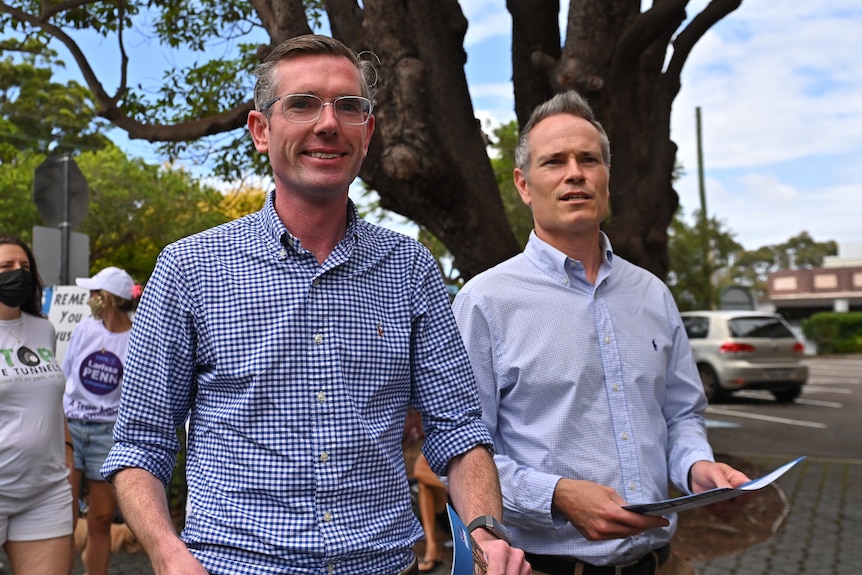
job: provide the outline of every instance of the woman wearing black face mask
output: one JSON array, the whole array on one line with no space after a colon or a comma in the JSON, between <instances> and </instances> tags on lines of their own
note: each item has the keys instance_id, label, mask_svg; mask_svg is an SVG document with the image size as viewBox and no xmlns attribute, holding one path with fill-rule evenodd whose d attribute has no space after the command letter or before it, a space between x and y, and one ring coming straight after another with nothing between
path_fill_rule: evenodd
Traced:
<instances>
[{"instance_id":1,"label":"woman wearing black face mask","mask_svg":"<svg viewBox=\"0 0 862 575\"><path fill-rule=\"evenodd\" d=\"M17 237L0 234L0 542L10 562L13 573L47 575L67 573L71 567L72 493L68 478L72 460L71 437L65 423L62 403L65 380L54 357L56 336L53 326L41 316L42 285L31 249Z\"/></svg>"}]
</instances>

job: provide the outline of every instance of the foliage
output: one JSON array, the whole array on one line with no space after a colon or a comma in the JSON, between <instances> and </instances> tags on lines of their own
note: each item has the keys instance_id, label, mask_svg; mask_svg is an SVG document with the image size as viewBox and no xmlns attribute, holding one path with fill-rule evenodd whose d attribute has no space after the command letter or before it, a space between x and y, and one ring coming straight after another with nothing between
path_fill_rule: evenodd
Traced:
<instances>
[{"instance_id":1,"label":"foliage","mask_svg":"<svg viewBox=\"0 0 862 575\"><path fill-rule=\"evenodd\" d=\"M7 233L19 236L25 242L32 245L32 230L35 225L41 225L41 217L32 198L34 172L37 166L45 159L43 155L26 152L16 151L0 163L0 215L0 229L3 233Z\"/></svg>"},{"instance_id":2,"label":"foliage","mask_svg":"<svg viewBox=\"0 0 862 575\"><path fill-rule=\"evenodd\" d=\"M125 268L138 282L145 282L151 273L160 250L170 242L228 220L229 216L222 211L223 196L217 191L202 185L183 170L146 164L143 160L127 158L118 148L111 146L100 151L83 153L75 159L88 182L90 199L89 210L78 231L90 236L90 271L94 273L110 264ZM33 225L41 225L41 220L32 199L34 168L45 159L43 155L31 152L19 152L11 161L0 164L0 186L3 190L0 200L0 230L20 236L30 243Z\"/></svg>"},{"instance_id":3,"label":"foliage","mask_svg":"<svg viewBox=\"0 0 862 575\"><path fill-rule=\"evenodd\" d=\"M533 227L532 213L528 206L524 204L514 184L513 174L514 168L514 152L518 142L519 132L517 121L512 121L496 128L493 132L491 163L494 171L508 221L520 246L526 245Z\"/></svg>"},{"instance_id":4,"label":"foliage","mask_svg":"<svg viewBox=\"0 0 862 575\"><path fill-rule=\"evenodd\" d=\"M97 118L91 94L87 87L73 81L63 84L52 80L52 67L62 67L63 63L56 59L56 54L41 44L32 41L25 44L37 54L25 53L19 62L9 57L0 59L0 162L10 162L17 151L30 150L45 154L54 149L99 149L109 144L109 140L102 133L107 123Z\"/></svg>"},{"instance_id":5,"label":"foliage","mask_svg":"<svg viewBox=\"0 0 862 575\"><path fill-rule=\"evenodd\" d=\"M203 230L229 220L221 210L222 195L215 189L202 185L184 170L167 166L163 167L146 164L143 160L127 158L119 149L113 147L102 151L83 153L77 161L88 182L90 191L90 212L82 223L80 231L90 236L90 271L97 271L110 264L125 268L138 282L145 282L152 271L158 254L165 245L180 238Z\"/></svg>"},{"instance_id":6,"label":"foliage","mask_svg":"<svg viewBox=\"0 0 862 575\"><path fill-rule=\"evenodd\" d=\"M766 245L750 251L743 250L736 255L726 276L729 282L754 288L758 298L762 300L767 297L767 278L769 273L782 269L808 269L821 266L825 256L837 255L837 243L832 240L817 242L805 230L783 242L778 244Z\"/></svg>"},{"instance_id":7,"label":"foliage","mask_svg":"<svg viewBox=\"0 0 862 575\"><path fill-rule=\"evenodd\" d=\"M669 231L669 249L670 269L666 280L681 311L696 309L712 309L719 306L717 296L724 288L734 285L751 289L758 301L767 300L767 281L769 273L782 269L821 267L825 255L837 255L837 245L835 241L816 242L807 232L803 231L782 243L762 246L753 250L745 250L734 238L734 234L719 220L711 217L708 222L709 251L710 257L708 262L704 262L699 225L687 225L681 209L675 216ZM712 283L707 286L705 268L708 263ZM699 210L693 213L693 220L699 222Z\"/></svg>"},{"instance_id":8,"label":"foliage","mask_svg":"<svg viewBox=\"0 0 862 575\"><path fill-rule=\"evenodd\" d=\"M690 226L684 222L683 211L679 210L672 221L669 236L668 248L670 268L666 281L681 311L700 309L713 309L718 303L714 296L719 292L714 288L728 286L729 280L721 274L722 270L727 269L734 256L742 250L742 246L735 241L733 233L727 229L724 223L713 217L708 220L709 254L708 260L704 261L700 228L697 224ZM699 221L700 215L699 209L694 211L694 221Z\"/></svg>"},{"instance_id":9,"label":"foliage","mask_svg":"<svg viewBox=\"0 0 862 575\"><path fill-rule=\"evenodd\" d=\"M230 220L237 219L261 209L267 196L267 191L262 188L250 185L242 184L237 188L225 194L222 199L220 205L220 211Z\"/></svg>"},{"instance_id":10,"label":"foliage","mask_svg":"<svg viewBox=\"0 0 862 575\"><path fill-rule=\"evenodd\" d=\"M814 341L819 354L848 353L862 353L862 312L849 312L845 313L829 312L818 312L802 322L802 329L807 339Z\"/></svg>"}]
</instances>

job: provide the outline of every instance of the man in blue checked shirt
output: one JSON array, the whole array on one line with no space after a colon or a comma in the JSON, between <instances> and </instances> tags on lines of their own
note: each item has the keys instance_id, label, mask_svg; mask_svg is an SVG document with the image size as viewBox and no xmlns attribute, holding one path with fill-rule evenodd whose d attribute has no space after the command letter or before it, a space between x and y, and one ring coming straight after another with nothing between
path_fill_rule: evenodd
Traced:
<instances>
[{"instance_id":1,"label":"man in blue checked shirt","mask_svg":"<svg viewBox=\"0 0 862 575\"><path fill-rule=\"evenodd\" d=\"M483 417L493 435L507 521L516 544L524 549L536 574L690 574L691 566L671 552L669 545L677 520L642 515L623 509L622 505L668 499L668 480L683 492L699 492L716 487L736 486L748 480L744 474L714 460L702 416L706 403L682 322L669 290L658 278L615 255L600 225L608 213L610 155L608 137L585 101L576 92L565 92L538 107L520 135L515 155L514 181L523 201L531 208L535 226L524 252L473 278L457 295L453 307L479 386ZM727 513L733 502L712 510Z\"/></svg>"},{"instance_id":2,"label":"man in blue checked shirt","mask_svg":"<svg viewBox=\"0 0 862 575\"><path fill-rule=\"evenodd\" d=\"M448 474L453 504L464 521L478 520L474 534L488 559L488 574L524 575L530 571L522 553L497 537L502 504L489 433L481 420L475 384L435 261L417 241L362 221L348 198L348 186L356 177L374 131L373 92L376 70L347 47L329 37L309 35L290 39L276 48L258 68L254 110L247 121L257 151L269 155L276 188L259 212L169 245L161 254L135 318L113 449L101 472L114 483L123 513L159 574L394 574L418 572L412 546L423 534L412 508L400 442L408 404L421 412L425 428L424 452L434 471ZM170 522L165 492L179 447L174 430L189 418L187 474L192 509L180 538Z\"/></svg>"}]
</instances>

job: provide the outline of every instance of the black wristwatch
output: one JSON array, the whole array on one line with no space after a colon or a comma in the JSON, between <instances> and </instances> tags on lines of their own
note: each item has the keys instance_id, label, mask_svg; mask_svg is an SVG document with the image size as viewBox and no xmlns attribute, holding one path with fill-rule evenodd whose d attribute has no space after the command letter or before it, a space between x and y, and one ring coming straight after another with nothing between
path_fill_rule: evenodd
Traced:
<instances>
[{"instance_id":1,"label":"black wristwatch","mask_svg":"<svg viewBox=\"0 0 862 575\"><path fill-rule=\"evenodd\" d=\"M467 528L469 532L471 532L479 528L483 528L491 533L498 538L503 540L511 545L511 536L509 531L501 522L491 515L484 515L478 517L471 521Z\"/></svg>"}]
</instances>

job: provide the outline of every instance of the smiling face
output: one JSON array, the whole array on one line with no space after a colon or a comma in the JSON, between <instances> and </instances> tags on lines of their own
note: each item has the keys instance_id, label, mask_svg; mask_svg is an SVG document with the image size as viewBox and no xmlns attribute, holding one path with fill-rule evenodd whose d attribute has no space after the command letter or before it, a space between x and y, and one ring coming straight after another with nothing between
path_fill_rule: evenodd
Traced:
<instances>
[{"instance_id":1,"label":"smiling face","mask_svg":"<svg viewBox=\"0 0 862 575\"><path fill-rule=\"evenodd\" d=\"M263 112L251 111L248 123L257 151L268 154L276 182L277 193L298 196L307 202L347 197L349 184L356 178L368 148L374 127L373 114L366 125L357 126L340 123L335 116L333 106L324 106L319 119L309 123L293 123L284 118L280 100L272 106L269 119ZM326 101L345 95L362 96L360 71L347 58L328 55L300 55L283 60L277 64L278 95L301 93L314 94Z\"/></svg>"},{"instance_id":2,"label":"smiling face","mask_svg":"<svg viewBox=\"0 0 862 575\"><path fill-rule=\"evenodd\" d=\"M609 167L603 162L600 133L589 121L570 114L555 114L534 125L528 136L529 152L528 170L514 169L514 181L523 201L532 208L535 230L538 237L567 254L571 245L584 240L597 241L600 224L608 214L609 192Z\"/></svg>"}]
</instances>

